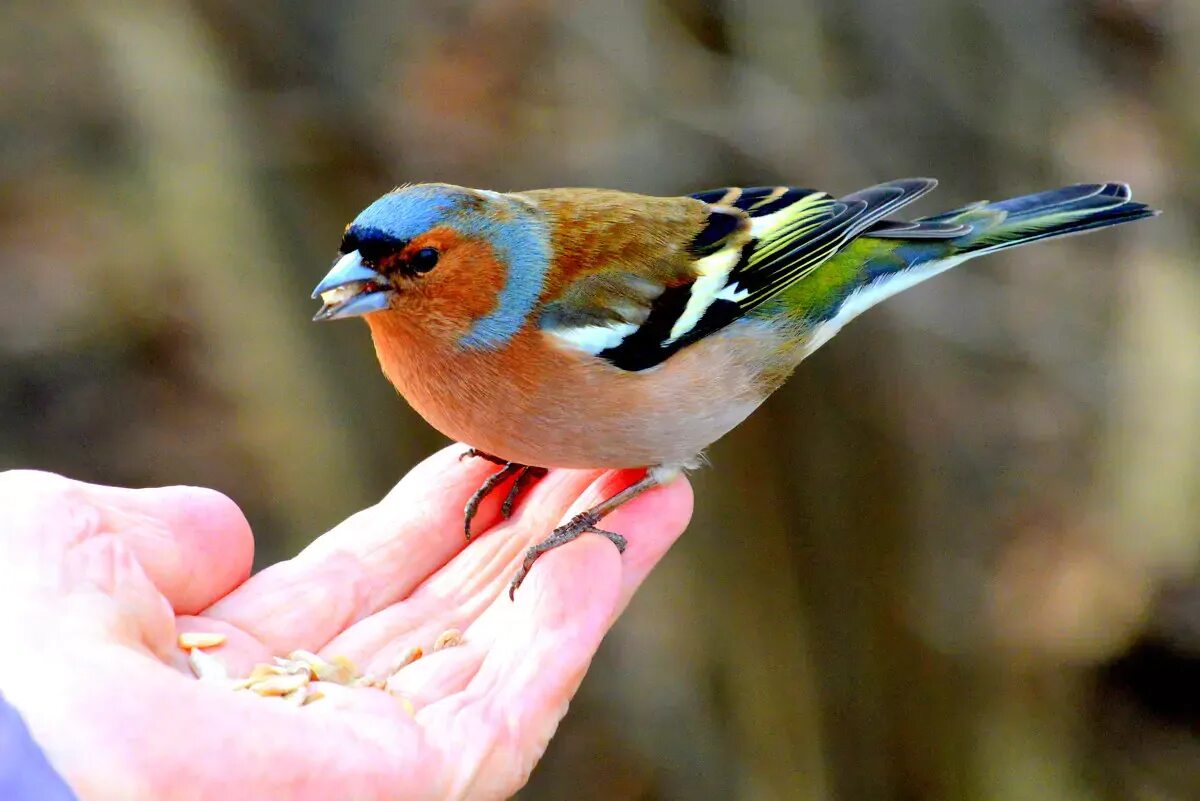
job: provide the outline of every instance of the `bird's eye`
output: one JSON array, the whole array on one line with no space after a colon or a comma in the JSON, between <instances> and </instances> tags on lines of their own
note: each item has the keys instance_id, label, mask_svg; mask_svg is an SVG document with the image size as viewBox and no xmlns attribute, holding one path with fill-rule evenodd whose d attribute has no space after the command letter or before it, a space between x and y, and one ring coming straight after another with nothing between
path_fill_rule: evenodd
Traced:
<instances>
[{"instance_id":1,"label":"bird's eye","mask_svg":"<svg viewBox=\"0 0 1200 801\"><path fill-rule=\"evenodd\" d=\"M409 259L408 265L413 272L420 273L426 273L433 269L439 258L439 253L435 248L429 247L425 247L415 252Z\"/></svg>"}]
</instances>

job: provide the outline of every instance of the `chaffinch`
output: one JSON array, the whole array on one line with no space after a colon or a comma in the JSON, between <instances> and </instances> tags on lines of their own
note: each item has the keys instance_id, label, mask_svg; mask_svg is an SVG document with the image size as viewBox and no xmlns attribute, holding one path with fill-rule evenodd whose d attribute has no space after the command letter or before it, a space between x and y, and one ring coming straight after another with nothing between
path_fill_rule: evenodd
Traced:
<instances>
[{"instance_id":1,"label":"chaffinch","mask_svg":"<svg viewBox=\"0 0 1200 801\"><path fill-rule=\"evenodd\" d=\"M723 188L684 197L656 197L599 189L549 189L505 194L444 184L399 187L371 204L345 229L336 263L312 294L324 302L314 320L364 316L384 373L418 412L440 432L503 465L465 510L467 537L478 500L515 474L505 512L535 468L648 468L644 479L575 518L529 550L510 591L514 591L539 555L588 531L603 534L624 550L624 538L596 527L603 515L691 466L703 449L737 425L783 383L798 363L872 305L970 258L1034 241L1113 225L1155 215L1121 183L1081 184L995 203L985 202L909 222L888 217L935 186L930 178L891 181L842 197L797 187Z\"/></svg>"}]
</instances>

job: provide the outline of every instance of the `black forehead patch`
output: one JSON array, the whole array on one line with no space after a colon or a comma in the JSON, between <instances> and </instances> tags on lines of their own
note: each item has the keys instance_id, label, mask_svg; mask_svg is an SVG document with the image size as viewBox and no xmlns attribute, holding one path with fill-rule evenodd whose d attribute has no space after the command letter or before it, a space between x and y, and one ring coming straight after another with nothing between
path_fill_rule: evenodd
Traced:
<instances>
[{"instance_id":1,"label":"black forehead patch","mask_svg":"<svg viewBox=\"0 0 1200 801\"><path fill-rule=\"evenodd\" d=\"M344 234L339 250L343 254L358 250L365 262L372 263L400 251L408 244L409 240L394 236L385 231L375 228L352 225Z\"/></svg>"}]
</instances>

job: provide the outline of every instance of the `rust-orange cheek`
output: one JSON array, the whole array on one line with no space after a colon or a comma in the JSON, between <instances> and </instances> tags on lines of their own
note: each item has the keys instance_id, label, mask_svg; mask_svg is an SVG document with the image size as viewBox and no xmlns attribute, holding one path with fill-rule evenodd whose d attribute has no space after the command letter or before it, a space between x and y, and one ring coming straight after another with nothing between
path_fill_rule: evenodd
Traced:
<instances>
[{"instance_id":1,"label":"rust-orange cheek","mask_svg":"<svg viewBox=\"0 0 1200 801\"><path fill-rule=\"evenodd\" d=\"M428 273L416 279L422 286L421 293L430 307L429 311L463 324L464 328L494 309L506 278L506 268L498 262L492 246L483 240L464 237L448 227L439 227L413 239L402 253L402 257L428 247L436 248L442 255L436 267Z\"/></svg>"}]
</instances>

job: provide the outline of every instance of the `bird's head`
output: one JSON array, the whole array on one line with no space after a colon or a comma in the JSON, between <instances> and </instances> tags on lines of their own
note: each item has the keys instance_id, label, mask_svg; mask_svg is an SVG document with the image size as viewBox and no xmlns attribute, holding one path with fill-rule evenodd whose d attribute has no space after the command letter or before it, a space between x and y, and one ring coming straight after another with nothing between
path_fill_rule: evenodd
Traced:
<instances>
[{"instance_id":1,"label":"bird's head","mask_svg":"<svg viewBox=\"0 0 1200 801\"><path fill-rule=\"evenodd\" d=\"M512 196L444 184L421 184L395 189L368 206L346 227L334 266L312 293L324 303L314 319L319 321L366 315L403 315L408 323L434 329L435 333L455 337L464 346L484 347L501 345L524 324L539 297L549 261L549 241L542 217L533 206Z\"/></svg>"}]
</instances>

